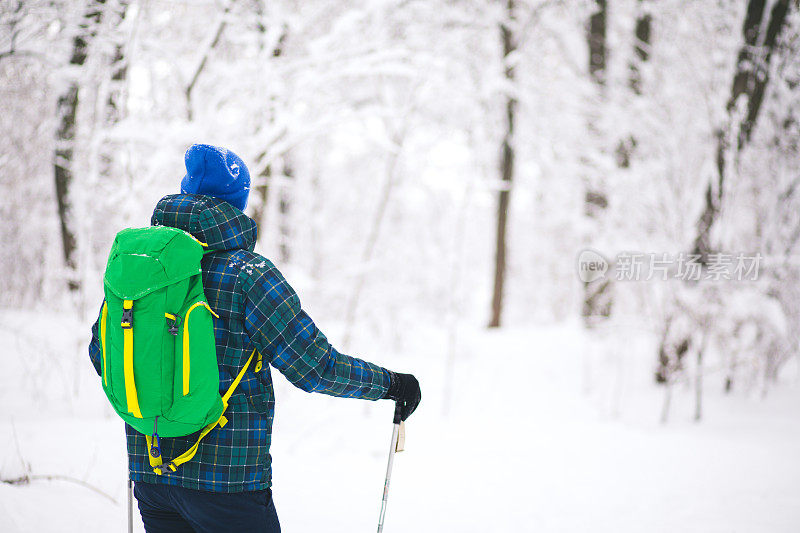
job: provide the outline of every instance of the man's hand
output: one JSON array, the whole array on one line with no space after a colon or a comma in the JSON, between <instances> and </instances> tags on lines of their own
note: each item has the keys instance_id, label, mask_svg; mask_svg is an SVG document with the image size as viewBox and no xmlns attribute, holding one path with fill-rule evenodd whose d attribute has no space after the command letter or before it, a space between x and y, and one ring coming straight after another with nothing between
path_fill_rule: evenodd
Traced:
<instances>
[{"instance_id":1,"label":"man's hand","mask_svg":"<svg viewBox=\"0 0 800 533\"><path fill-rule=\"evenodd\" d=\"M391 383L384 398L395 400L401 406L401 420L405 421L416 409L421 400L421 392L419 384L417 380L413 375L400 373L390 372L391 378Z\"/></svg>"}]
</instances>

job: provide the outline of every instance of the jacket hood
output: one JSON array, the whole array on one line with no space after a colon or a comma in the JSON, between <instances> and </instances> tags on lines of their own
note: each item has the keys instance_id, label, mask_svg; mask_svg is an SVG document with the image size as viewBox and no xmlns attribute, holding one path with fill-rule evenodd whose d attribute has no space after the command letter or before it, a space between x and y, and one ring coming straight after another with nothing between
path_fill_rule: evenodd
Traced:
<instances>
[{"instance_id":1,"label":"jacket hood","mask_svg":"<svg viewBox=\"0 0 800 533\"><path fill-rule=\"evenodd\" d=\"M165 196L158 202L151 219L151 225L160 225L178 228L188 232L202 242L208 244L209 249L220 251L242 249L253 251L257 238L257 227L255 222L238 209L229 203L211 196L192 194L175 194Z\"/></svg>"}]
</instances>

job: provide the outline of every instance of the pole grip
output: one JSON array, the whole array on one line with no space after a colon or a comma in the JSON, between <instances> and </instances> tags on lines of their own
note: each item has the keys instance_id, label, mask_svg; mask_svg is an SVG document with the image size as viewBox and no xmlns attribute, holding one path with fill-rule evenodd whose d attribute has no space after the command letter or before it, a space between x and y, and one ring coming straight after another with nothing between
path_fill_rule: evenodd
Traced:
<instances>
[{"instance_id":1,"label":"pole grip","mask_svg":"<svg viewBox=\"0 0 800 533\"><path fill-rule=\"evenodd\" d=\"M396 401L394 414L393 423L396 424L400 424L401 422L401 412L402 410L401 401Z\"/></svg>"}]
</instances>

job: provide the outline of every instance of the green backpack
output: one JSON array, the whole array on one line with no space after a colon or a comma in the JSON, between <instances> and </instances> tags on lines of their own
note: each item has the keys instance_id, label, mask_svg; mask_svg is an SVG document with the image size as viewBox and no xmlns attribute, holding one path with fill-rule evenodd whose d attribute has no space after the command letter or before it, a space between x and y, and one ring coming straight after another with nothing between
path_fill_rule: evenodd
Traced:
<instances>
[{"instance_id":1,"label":"green backpack","mask_svg":"<svg viewBox=\"0 0 800 533\"><path fill-rule=\"evenodd\" d=\"M223 397L219 392L219 376L212 315L218 317L206 302L201 277L201 261L206 245L181 229L163 226L129 228L118 233L112 246L104 278L105 299L100 318L100 338L102 353L102 386L112 406L127 424L146 436L151 466L156 474L171 471L194 456L201 439L218 425L223 426L228 422L224 415L228 402L254 357L255 351ZM159 437L185 436L201 431L194 446L165 465L160 454Z\"/></svg>"}]
</instances>

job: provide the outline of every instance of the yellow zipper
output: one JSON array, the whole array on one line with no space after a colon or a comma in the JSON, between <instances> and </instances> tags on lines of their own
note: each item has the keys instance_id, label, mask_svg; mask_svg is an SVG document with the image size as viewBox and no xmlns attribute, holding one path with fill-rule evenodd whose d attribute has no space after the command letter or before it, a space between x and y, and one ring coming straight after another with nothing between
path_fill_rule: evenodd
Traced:
<instances>
[{"instance_id":1,"label":"yellow zipper","mask_svg":"<svg viewBox=\"0 0 800 533\"><path fill-rule=\"evenodd\" d=\"M100 336L102 348L102 359L103 363L102 367L103 381L105 386L107 387L107 380L106 357L106 333L107 311L107 304L108 303L104 302L101 315L100 326Z\"/></svg>"},{"instance_id":2,"label":"yellow zipper","mask_svg":"<svg viewBox=\"0 0 800 533\"><path fill-rule=\"evenodd\" d=\"M206 302L200 301L195 303L188 309L184 318L183 347L183 396L188 395L189 391L190 365L189 332L189 318L190 314L196 307L201 306L205 307L213 315L218 318L220 317L210 308Z\"/></svg>"}]
</instances>

